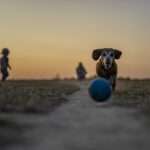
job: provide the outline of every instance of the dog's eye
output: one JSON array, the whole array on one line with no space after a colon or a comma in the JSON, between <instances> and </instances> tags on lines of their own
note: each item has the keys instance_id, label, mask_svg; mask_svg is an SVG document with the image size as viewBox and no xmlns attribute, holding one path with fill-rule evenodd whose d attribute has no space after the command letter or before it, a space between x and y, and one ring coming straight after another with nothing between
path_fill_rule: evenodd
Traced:
<instances>
[{"instance_id":1,"label":"dog's eye","mask_svg":"<svg viewBox=\"0 0 150 150\"><path fill-rule=\"evenodd\" d=\"M114 57L114 54L112 53L109 55L112 57Z\"/></svg>"}]
</instances>

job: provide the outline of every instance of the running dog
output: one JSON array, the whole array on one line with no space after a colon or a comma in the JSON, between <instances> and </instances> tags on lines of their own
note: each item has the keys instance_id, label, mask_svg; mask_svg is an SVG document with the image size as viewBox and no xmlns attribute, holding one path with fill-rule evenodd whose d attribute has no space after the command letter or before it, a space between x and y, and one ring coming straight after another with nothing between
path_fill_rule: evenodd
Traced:
<instances>
[{"instance_id":1,"label":"running dog","mask_svg":"<svg viewBox=\"0 0 150 150\"><path fill-rule=\"evenodd\" d=\"M92 54L92 58L96 61L98 60L98 62L96 66L96 72L98 76L106 79L109 80L112 86L113 91L114 91L116 87L116 83L118 71L117 62L116 64L116 59L120 59L120 58L122 54L123 53L119 50L110 48L104 48L102 49L95 49Z\"/></svg>"}]
</instances>

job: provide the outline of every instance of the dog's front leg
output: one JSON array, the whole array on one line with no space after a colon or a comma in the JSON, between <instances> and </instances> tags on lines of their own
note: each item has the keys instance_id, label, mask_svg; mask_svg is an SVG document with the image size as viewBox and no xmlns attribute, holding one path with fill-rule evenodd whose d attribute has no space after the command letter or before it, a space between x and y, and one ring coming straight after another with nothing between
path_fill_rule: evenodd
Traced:
<instances>
[{"instance_id":1,"label":"dog's front leg","mask_svg":"<svg viewBox=\"0 0 150 150\"><path fill-rule=\"evenodd\" d=\"M116 87L116 75L112 75L109 80L112 87L112 90L115 91Z\"/></svg>"}]
</instances>

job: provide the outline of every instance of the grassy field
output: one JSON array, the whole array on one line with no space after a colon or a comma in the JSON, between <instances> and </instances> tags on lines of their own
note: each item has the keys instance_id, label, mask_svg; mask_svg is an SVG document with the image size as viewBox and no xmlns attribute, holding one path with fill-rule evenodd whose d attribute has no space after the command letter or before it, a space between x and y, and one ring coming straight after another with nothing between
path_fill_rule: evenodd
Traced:
<instances>
[{"instance_id":1,"label":"grassy field","mask_svg":"<svg viewBox=\"0 0 150 150\"><path fill-rule=\"evenodd\" d=\"M46 80L29 80L27 81L23 80L21 81L8 81L4 84L0 83L0 111L3 112L31 112L29 113L36 112L47 112L52 111L55 107L60 105L62 103L67 101L66 96L78 90L79 90L79 88L76 83L76 81L68 81L66 80L62 81L52 80L54 81ZM113 103L116 105L122 106L135 107L140 108L146 112L150 112L150 80L118 80L117 87L117 89L113 96L114 96Z\"/></svg>"},{"instance_id":2,"label":"grassy field","mask_svg":"<svg viewBox=\"0 0 150 150\"><path fill-rule=\"evenodd\" d=\"M67 96L73 93L78 90L79 90L78 84L74 84L70 81L62 81L52 80L54 81L46 80L40 80L42 81L36 80L31 80L25 81L21 80L23 81L8 81L4 83L0 83L0 109L1 115L3 114L8 113L8 115L11 115L13 111L13 113L34 114L48 113L52 111L62 104L68 101ZM0 116L0 149L3 148L8 145L13 145L13 144L22 142L22 137L23 139L25 138L21 135L24 134L28 128L28 126L26 125L21 125L17 122L10 116L11 117L4 117Z\"/></svg>"},{"instance_id":3,"label":"grassy field","mask_svg":"<svg viewBox=\"0 0 150 150\"><path fill-rule=\"evenodd\" d=\"M68 101L66 96L73 93L79 89L78 85L76 81L34 81L9 81L5 83L0 85L0 112L8 112L8 116L6 118L5 114L1 113L0 122L0 149L3 149L5 147L11 147L11 145L19 144L28 141L24 135L29 132L36 129L34 126L38 125L36 120L32 130L32 124L31 126L30 124L21 123L20 117L18 120L18 115L21 111L21 119L23 116L28 123L29 116L34 120L36 118L37 120L41 118L40 113L46 113L52 111L61 104ZM137 108L142 110L148 114L150 113L150 80L118 80L116 92L113 95L113 105L121 107L130 107ZM84 83L87 87L89 84L89 80ZM17 116L16 114L12 115L12 112L17 112ZM31 113L33 115L26 115L26 114ZM90 109L91 107L85 104L83 105L88 106ZM25 145L29 143L24 143ZM77 109L79 108L74 108ZM106 110L107 112L107 107Z\"/></svg>"},{"instance_id":4,"label":"grassy field","mask_svg":"<svg viewBox=\"0 0 150 150\"><path fill-rule=\"evenodd\" d=\"M143 110L146 112L150 113L150 80L118 80L117 90L114 95L114 104L117 105L121 106L134 107L139 108Z\"/></svg>"},{"instance_id":5,"label":"grassy field","mask_svg":"<svg viewBox=\"0 0 150 150\"><path fill-rule=\"evenodd\" d=\"M32 80L29 81L9 81L0 84L0 111L3 112L48 112L53 110L54 108L62 103L67 101L66 96L67 95L71 94L80 88L68 81L55 81L43 80L39 81L35 80L36 81Z\"/></svg>"}]
</instances>

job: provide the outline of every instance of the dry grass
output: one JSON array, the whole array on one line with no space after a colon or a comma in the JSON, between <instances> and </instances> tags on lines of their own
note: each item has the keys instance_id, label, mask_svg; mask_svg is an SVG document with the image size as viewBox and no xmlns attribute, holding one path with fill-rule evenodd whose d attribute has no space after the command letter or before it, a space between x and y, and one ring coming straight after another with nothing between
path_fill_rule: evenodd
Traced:
<instances>
[{"instance_id":1,"label":"dry grass","mask_svg":"<svg viewBox=\"0 0 150 150\"><path fill-rule=\"evenodd\" d=\"M117 91L115 92L114 99L114 104L116 104L120 106L128 106L142 108L144 111L149 112L150 112L150 80L119 80L118 83Z\"/></svg>"},{"instance_id":2,"label":"dry grass","mask_svg":"<svg viewBox=\"0 0 150 150\"><path fill-rule=\"evenodd\" d=\"M51 111L57 106L66 101L67 101L66 96L66 95L71 94L77 90L78 90L78 87L68 81L51 81L45 80L37 81L32 80L30 81L9 81L5 83L1 83L0 92L0 111L3 112L46 112Z\"/></svg>"},{"instance_id":3,"label":"dry grass","mask_svg":"<svg viewBox=\"0 0 150 150\"><path fill-rule=\"evenodd\" d=\"M48 112L53 110L54 108L62 103L67 101L66 96L66 95L71 94L79 89L79 87L75 84L75 81L62 81L52 80L54 81L43 80L39 81L35 80L36 81L32 80L28 81L9 81L5 83L0 85L0 111L3 112ZM141 108L147 112L150 112L150 80L118 80L117 89L113 97L114 103L115 104L121 106L136 107Z\"/></svg>"},{"instance_id":4,"label":"dry grass","mask_svg":"<svg viewBox=\"0 0 150 150\"><path fill-rule=\"evenodd\" d=\"M67 100L66 96L78 90L79 90L79 88L74 82L68 81L60 81L56 80L50 81L43 80L39 81L35 80L31 80L29 81L8 81L4 83L0 83L0 111L3 112L8 112L27 113L35 113L33 114L42 113L47 113L52 111L61 104L65 102L67 102ZM3 149L8 146L21 143L26 141L27 142L29 141L24 138L27 138L23 136L26 131L27 130L31 130L31 126L29 125L21 124L12 118L11 117L2 117L1 115L0 120L0 149Z\"/></svg>"}]
</instances>

